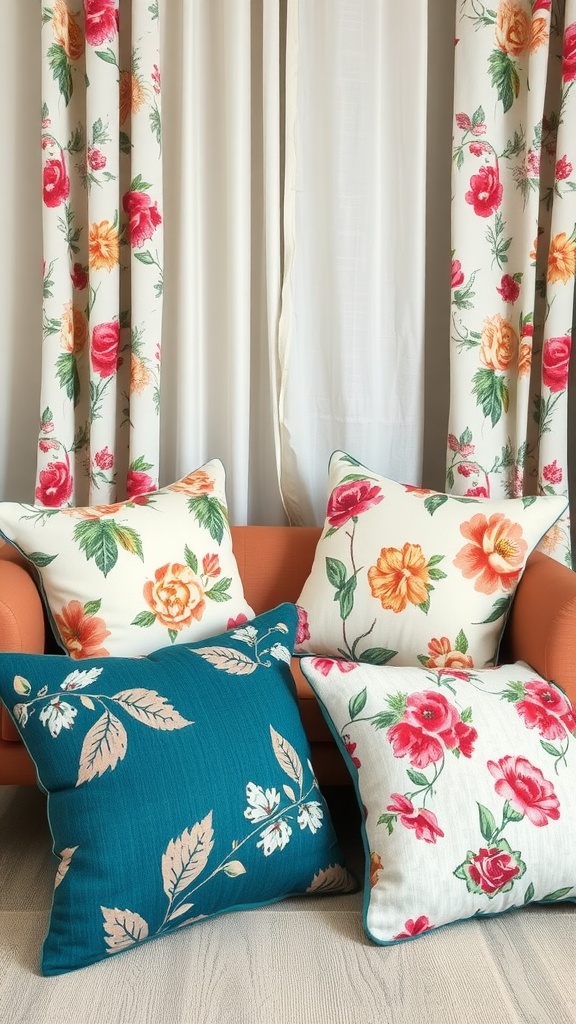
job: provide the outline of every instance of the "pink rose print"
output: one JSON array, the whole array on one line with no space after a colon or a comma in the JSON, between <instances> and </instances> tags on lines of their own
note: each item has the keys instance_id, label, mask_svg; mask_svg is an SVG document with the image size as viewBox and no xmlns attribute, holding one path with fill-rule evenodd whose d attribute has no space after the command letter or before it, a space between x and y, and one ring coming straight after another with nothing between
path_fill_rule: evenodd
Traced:
<instances>
[{"instance_id":1,"label":"pink rose print","mask_svg":"<svg viewBox=\"0 0 576 1024\"><path fill-rule=\"evenodd\" d=\"M444 834L439 825L435 814L423 808L415 809L411 800L401 794L392 793L390 797L391 802L387 807L388 811L398 816L401 824L406 828L414 830L416 838L435 845L437 837L443 838Z\"/></svg>"},{"instance_id":2,"label":"pink rose print","mask_svg":"<svg viewBox=\"0 0 576 1024\"><path fill-rule=\"evenodd\" d=\"M355 752L357 745L357 743L351 741L351 738L349 734L345 734L342 738L346 749L353 763L357 769L361 768L361 762L357 756L355 756Z\"/></svg>"},{"instance_id":3,"label":"pink rose print","mask_svg":"<svg viewBox=\"0 0 576 1024\"><path fill-rule=\"evenodd\" d=\"M562 468L558 466L557 459L543 467L543 477L545 481L551 484L558 484L562 482L563 474Z\"/></svg>"},{"instance_id":4,"label":"pink rose print","mask_svg":"<svg viewBox=\"0 0 576 1024\"><path fill-rule=\"evenodd\" d=\"M470 179L470 189L465 195L466 202L473 206L475 215L486 218L492 215L499 207L502 201L503 187L500 182L497 167L491 165L480 168Z\"/></svg>"},{"instance_id":5,"label":"pink rose print","mask_svg":"<svg viewBox=\"0 0 576 1024\"><path fill-rule=\"evenodd\" d=\"M298 620L295 641L295 645L301 644L310 639L310 632L309 628L308 615L305 609L300 606L296 605L298 616Z\"/></svg>"},{"instance_id":6,"label":"pink rose print","mask_svg":"<svg viewBox=\"0 0 576 1024\"><path fill-rule=\"evenodd\" d=\"M92 46L98 46L107 41L113 41L118 31L118 11L114 0L84 0L86 42Z\"/></svg>"},{"instance_id":7,"label":"pink rose print","mask_svg":"<svg viewBox=\"0 0 576 1024\"><path fill-rule=\"evenodd\" d=\"M470 878L477 888L490 897L506 888L510 888L514 879L522 873L522 865L518 863L513 853L498 846L481 848L464 866Z\"/></svg>"},{"instance_id":8,"label":"pink rose print","mask_svg":"<svg viewBox=\"0 0 576 1024\"><path fill-rule=\"evenodd\" d=\"M464 274L461 268L461 262L456 259L452 259L451 268L451 288L454 289L463 284L464 280Z\"/></svg>"},{"instance_id":9,"label":"pink rose print","mask_svg":"<svg viewBox=\"0 0 576 1024\"><path fill-rule=\"evenodd\" d=\"M109 450L107 446L95 454L94 460L99 469L104 470L109 470L113 467L114 458L113 454Z\"/></svg>"},{"instance_id":10,"label":"pink rose print","mask_svg":"<svg viewBox=\"0 0 576 1024\"><path fill-rule=\"evenodd\" d=\"M315 657L311 662L315 669L323 675L327 677L333 667L337 667L341 673L347 673L357 668L357 663L349 661L327 658Z\"/></svg>"},{"instance_id":11,"label":"pink rose print","mask_svg":"<svg viewBox=\"0 0 576 1024\"><path fill-rule=\"evenodd\" d=\"M158 65L154 63L153 68L151 73L151 77L153 85L154 92L159 95L161 88L161 80L160 71Z\"/></svg>"},{"instance_id":12,"label":"pink rose print","mask_svg":"<svg viewBox=\"0 0 576 1024\"><path fill-rule=\"evenodd\" d=\"M567 731L573 731L575 724L574 713L569 701L556 688L541 680L534 680L525 684L524 688L526 696L515 704L516 710L524 720L527 728L537 730L544 739L564 739Z\"/></svg>"},{"instance_id":13,"label":"pink rose print","mask_svg":"<svg viewBox=\"0 0 576 1024\"><path fill-rule=\"evenodd\" d=\"M91 361L93 370L103 378L112 376L116 371L118 364L118 350L120 338L120 328L117 320L96 325L93 330L90 348Z\"/></svg>"},{"instance_id":14,"label":"pink rose print","mask_svg":"<svg viewBox=\"0 0 576 1024\"><path fill-rule=\"evenodd\" d=\"M490 496L488 490L488 488L484 485L480 485L470 488L465 491L464 496L471 497L486 498Z\"/></svg>"},{"instance_id":15,"label":"pink rose print","mask_svg":"<svg viewBox=\"0 0 576 1024\"><path fill-rule=\"evenodd\" d=\"M92 170L99 170L105 167L107 161L105 155L98 149L89 148L87 159L89 165Z\"/></svg>"},{"instance_id":16,"label":"pink rose print","mask_svg":"<svg viewBox=\"0 0 576 1024\"><path fill-rule=\"evenodd\" d=\"M542 366L543 382L553 393L566 389L568 381L569 365L571 346L571 337L567 335L562 337L549 339L544 343L542 359Z\"/></svg>"},{"instance_id":17,"label":"pink rose print","mask_svg":"<svg viewBox=\"0 0 576 1024\"><path fill-rule=\"evenodd\" d=\"M498 795L509 801L510 805L519 813L526 816L535 826L542 827L548 825L549 819L556 820L560 817L559 802L554 792L552 783L545 779L540 769L534 766L523 756L514 757L509 755L502 758L497 762L487 761L488 769L495 780L495 789Z\"/></svg>"},{"instance_id":18,"label":"pink rose print","mask_svg":"<svg viewBox=\"0 0 576 1024\"><path fill-rule=\"evenodd\" d=\"M568 160L566 154L557 161L555 171L555 176L557 180L565 180L571 176L573 171L573 165Z\"/></svg>"},{"instance_id":19,"label":"pink rose print","mask_svg":"<svg viewBox=\"0 0 576 1024\"><path fill-rule=\"evenodd\" d=\"M388 729L387 735L393 749L394 757L399 758L407 756L413 766L422 769L442 759L444 752L441 742L418 728L401 721Z\"/></svg>"},{"instance_id":20,"label":"pink rose print","mask_svg":"<svg viewBox=\"0 0 576 1024\"><path fill-rule=\"evenodd\" d=\"M228 619L226 629L228 630L239 627L245 624L248 620L247 616L242 613L240 613L237 617Z\"/></svg>"},{"instance_id":21,"label":"pink rose print","mask_svg":"<svg viewBox=\"0 0 576 1024\"><path fill-rule=\"evenodd\" d=\"M129 223L128 228L130 243L133 248L139 248L148 240L152 238L155 230L162 222L162 218L158 210L157 202L152 202L151 198L147 193L139 191L130 191L123 196L123 207L129 217Z\"/></svg>"},{"instance_id":22,"label":"pink rose print","mask_svg":"<svg viewBox=\"0 0 576 1024\"><path fill-rule=\"evenodd\" d=\"M570 82L576 80L576 21L566 28L564 34L564 43L562 65L562 76L565 82Z\"/></svg>"},{"instance_id":23,"label":"pink rose print","mask_svg":"<svg viewBox=\"0 0 576 1024\"><path fill-rule=\"evenodd\" d=\"M77 290L83 290L87 287L89 278L87 271L80 262L76 262L73 267L71 274L72 283Z\"/></svg>"},{"instance_id":24,"label":"pink rose print","mask_svg":"<svg viewBox=\"0 0 576 1024\"><path fill-rule=\"evenodd\" d=\"M491 151L490 147L487 143L481 142L474 142L469 144L469 152L476 157L480 157L484 153Z\"/></svg>"},{"instance_id":25,"label":"pink rose print","mask_svg":"<svg viewBox=\"0 0 576 1024\"><path fill-rule=\"evenodd\" d=\"M422 915L415 920L409 919L405 922L404 931L399 933L394 936L394 939L410 938L421 934L429 930L433 927L430 923L428 917L424 915Z\"/></svg>"},{"instance_id":26,"label":"pink rose print","mask_svg":"<svg viewBox=\"0 0 576 1024\"><path fill-rule=\"evenodd\" d=\"M39 473L39 483L35 491L35 500L45 507L58 508L66 504L70 499L73 488L73 483L70 472L69 462L54 461Z\"/></svg>"},{"instance_id":27,"label":"pink rose print","mask_svg":"<svg viewBox=\"0 0 576 1024\"><path fill-rule=\"evenodd\" d=\"M458 464L457 469L458 473L463 476L467 478L474 475L477 475L480 471L479 467L474 463L466 462Z\"/></svg>"},{"instance_id":28,"label":"pink rose print","mask_svg":"<svg viewBox=\"0 0 576 1024\"><path fill-rule=\"evenodd\" d=\"M129 499L150 493L156 489L156 484L153 478L143 471L130 469L127 474L127 495Z\"/></svg>"},{"instance_id":29,"label":"pink rose print","mask_svg":"<svg viewBox=\"0 0 576 1024\"><path fill-rule=\"evenodd\" d=\"M45 162L43 169L43 199L44 205L50 208L56 208L68 199L70 191L70 181L67 172L63 154L61 154L60 159L50 159Z\"/></svg>"},{"instance_id":30,"label":"pink rose print","mask_svg":"<svg viewBox=\"0 0 576 1024\"><path fill-rule=\"evenodd\" d=\"M378 486L371 484L367 479L357 481L351 481L341 484L334 489L329 499L326 514L331 527L338 528L344 525L351 519L358 516L363 512L381 502L383 497Z\"/></svg>"},{"instance_id":31,"label":"pink rose print","mask_svg":"<svg viewBox=\"0 0 576 1024\"><path fill-rule=\"evenodd\" d=\"M517 300L520 293L520 284L511 276L507 274L502 276L500 287L496 289L506 303L513 303Z\"/></svg>"},{"instance_id":32,"label":"pink rose print","mask_svg":"<svg viewBox=\"0 0 576 1024\"><path fill-rule=\"evenodd\" d=\"M474 453L475 447L473 444L467 443L462 444L454 434L449 434L448 439L448 445L451 451L457 452L465 458Z\"/></svg>"}]
</instances>

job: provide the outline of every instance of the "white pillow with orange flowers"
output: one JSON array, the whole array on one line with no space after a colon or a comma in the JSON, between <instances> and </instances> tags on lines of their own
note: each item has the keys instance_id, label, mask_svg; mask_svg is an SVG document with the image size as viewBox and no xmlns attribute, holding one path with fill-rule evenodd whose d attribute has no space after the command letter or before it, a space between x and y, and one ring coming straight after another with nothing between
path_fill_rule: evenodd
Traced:
<instances>
[{"instance_id":1,"label":"white pillow with orange flowers","mask_svg":"<svg viewBox=\"0 0 576 1024\"><path fill-rule=\"evenodd\" d=\"M298 600L300 618L296 653L322 655L374 664L421 665L431 668L482 668L495 663L506 619L529 554L567 508L567 498L558 496L492 499L450 495L404 485L375 474L345 453L337 450L331 458L329 472L329 496L325 523L309 576Z\"/></svg>"},{"instance_id":2,"label":"white pillow with orange flowers","mask_svg":"<svg viewBox=\"0 0 576 1024\"><path fill-rule=\"evenodd\" d=\"M144 655L170 644L195 641L227 629L229 625L253 617L253 611L244 599L243 588L233 551L227 513L224 467L215 459L175 483L154 492L111 505L54 509L5 502L0 504L0 535L14 546L36 567L54 631L62 647L74 658Z\"/></svg>"}]
</instances>

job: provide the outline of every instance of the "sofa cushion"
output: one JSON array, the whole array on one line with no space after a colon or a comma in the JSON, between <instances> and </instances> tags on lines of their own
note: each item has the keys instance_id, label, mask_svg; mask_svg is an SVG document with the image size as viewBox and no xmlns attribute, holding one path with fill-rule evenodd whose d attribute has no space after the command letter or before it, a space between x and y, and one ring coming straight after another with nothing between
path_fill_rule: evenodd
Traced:
<instances>
[{"instance_id":1,"label":"sofa cushion","mask_svg":"<svg viewBox=\"0 0 576 1024\"><path fill-rule=\"evenodd\" d=\"M253 617L253 611L244 598L242 583L232 548L225 493L225 473L220 460L214 460L170 486L111 505L53 509L6 502L0 503L0 534L19 549L36 568L54 632L63 648L74 658L143 655L171 643L188 642L227 628L229 622Z\"/></svg>"},{"instance_id":2,"label":"sofa cushion","mask_svg":"<svg viewBox=\"0 0 576 1024\"><path fill-rule=\"evenodd\" d=\"M354 781L363 817L362 825L366 859L364 912L367 935L384 946L462 919L494 914L535 902L549 903L576 899L576 719L574 709L563 692L522 663L476 672L368 665L306 657L301 666L316 693Z\"/></svg>"},{"instance_id":3,"label":"sofa cushion","mask_svg":"<svg viewBox=\"0 0 576 1024\"><path fill-rule=\"evenodd\" d=\"M42 954L42 973L59 974L98 961L155 937L222 912L270 903L293 894L347 891L355 886L346 870L325 803L310 764L310 751L300 719L289 664L296 624L295 606L287 603L232 631L191 644L180 644L140 658L88 659L74 667L68 658L38 655L0 654L0 695L10 712L35 763L40 785L48 793L48 815L58 867L49 927Z\"/></svg>"},{"instance_id":4,"label":"sofa cushion","mask_svg":"<svg viewBox=\"0 0 576 1024\"><path fill-rule=\"evenodd\" d=\"M530 552L567 507L567 498L556 496L496 500L449 495L400 484L370 471L344 452L337 451L330 460L328 505L323 533L317 546L311 572L297 600L301 615L295 652L364 661L372 664L483 667L494 663L510 606Z\"/></svg>"}]
</instances>

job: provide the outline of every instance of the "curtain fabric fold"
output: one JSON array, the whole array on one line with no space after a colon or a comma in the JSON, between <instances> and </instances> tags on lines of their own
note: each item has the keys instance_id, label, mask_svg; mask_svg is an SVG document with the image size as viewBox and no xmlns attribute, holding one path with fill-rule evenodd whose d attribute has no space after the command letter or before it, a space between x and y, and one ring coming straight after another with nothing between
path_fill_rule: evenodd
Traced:
<instances>
[{"instance_id":1,"label":"curtain fabric fold","mask_svg":"<svg viewBox=\"0 0 576 1024\"><path fill-rule=\"evenodd\" d=\"M452 241L451 392L447 462L447 487L456 493L471 496L525 496L568 493L567 413L576 263L576 0L500 0L493 11L474 0L458 2L456 23ZM554 557L571 565L570 528L568 513L543 540L540 547Z\"/></svg>"},{"instance_id":2,"label":"curtain fabric fold","mask_svg":"<svg viewBox=\"0 0 576 1024\"><path fill-rule=\"evenodd\" d=\"M43 5L42 152L44 282L42 383L36 503L47 508L71 504L107 503L155 489L159 474L159 403L163 278L162 160L158 1L119 5L118 0L86 0L81 10L64 0Z\"/></svg>"}]
</instances>

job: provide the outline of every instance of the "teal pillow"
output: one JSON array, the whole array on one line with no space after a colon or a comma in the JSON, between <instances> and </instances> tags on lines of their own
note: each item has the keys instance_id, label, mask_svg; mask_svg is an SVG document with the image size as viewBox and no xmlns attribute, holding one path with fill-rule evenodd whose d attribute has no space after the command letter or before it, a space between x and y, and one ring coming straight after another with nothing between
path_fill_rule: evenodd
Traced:
<instances>
[{"instance_id":1,"label":"teal pillow","mask_svg":"<svg viewBox=\"0 0 576 1024\"><path fill-rule=\"evenodd\" d=\"M296 607L287 603L228 632L203 641L166 648L145 657L87 659L78 664L63 656L0 654L0 694L36 765L39 784L48 793L48 815L58 866L48 932L42 949L41 972L49 976L77 969L189 924L228 911L269 904L294 894L347 891L355 886L346 870L325 803L314 775L289 665L297 621Z\"/></svg>"}]
</instances>

